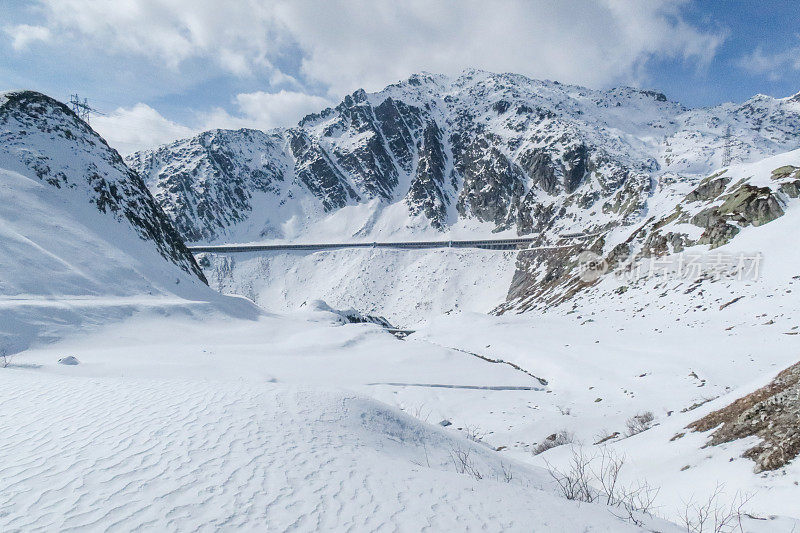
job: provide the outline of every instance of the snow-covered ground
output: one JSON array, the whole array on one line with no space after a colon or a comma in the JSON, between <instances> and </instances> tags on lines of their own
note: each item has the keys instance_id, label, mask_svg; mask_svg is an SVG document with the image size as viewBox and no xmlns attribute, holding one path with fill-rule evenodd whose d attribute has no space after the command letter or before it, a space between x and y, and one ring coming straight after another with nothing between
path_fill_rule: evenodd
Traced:
<instances>
[{"instance_id":1,"label":"snow-covered ground","mask_svg":"<svg viewBox=\"0 0 800 533\"><path fill-rule=\"evenodd\" d=\"M508 251L443 249L415 251L371 249L348 249L322 252L244 253L227 256L214 254L207 255L210 266L204 268L211 287L225 294L246 296L268 310L276 312L290 312L299 308L306 302L320 298L337 308L353 307L361 311L386 317L396 326L410 327L432 316L461 311L488 312L505 300L515 269L517 253Z\"/></svg>"},{"instance_id":2,"label":"snow-covered ground","mask_svg":"<svg viewBox=\"0 0 800 533\"><path fill-rule=\"evenodd\" d=\"M5 460L0 491L7 499L0 511L0 522L13 529L115 526L120 529L159 524L175 529L272 526L276 529L421 529L475 528L529 530L532 522L545 531L626 530L610 509L577 505L558 499L543 467L569 460L570 445L533 457L531 447L552 433L567 429L592 454L599 436L624 431L627 417L653 410L657 426L634 437L609 441L609 446L628 458L623 479L632 484L643 479L660 488L657 513L676 521L685 501L706 497L722 479L728 494L754 492L746 510L758 516L787 515L796 517L797 465L756 477L748 460L739 458L744 443L701 449L706 436L692 433L676 441L669 440L690 422L761 384L793 361L796 339L755 320L726 332L729 316L712 317L702 328L683 321L655 326L651 319L633 317L621 326L617 316L595 316L593 323L579 316L493 316L465 313L439 319L402 341L373 324L344 324L336 313L313 310L246 320L206 308L191 315L162 309L138 312L133 318L19 353L2 373L3 426L17 428L4 434L2 449ZM451 455L468 448L482 479L459 473ZM790 531L791 521L748 521L747 531ZM489 362L467 352L514 363L549 384L507 364ZM57 360L69 355L79 358L78 366L58 365ZM718 399L688 412L680 411L719 395ZM504 471L512 471L513 481L506 484Z\"/></svg>"},{"instance_id":3,"label":"snow-covered ground","mask_svg":"<svg viewBox=\"0 0 800 533\"><path fill-rule=\"evenodd\" d=\"M288 317L264 315L255 321L234 319L210 312L202 319L144 312L124 322L19 354L0 376L0 418L3 428L0 521L3 530L189 529L362 530L464 530L624 531L637 529L600 505L579 505L557 496L546 472L467 439L456 429L431 426L395 408L426 401L430 384L454 386L440 389L446 407L431 406L460 420L481 403L505 405L509 393L479 387L534 386L527 397L544 396L535 380L513 369L428 343L400 341L373 324L341 324L333 313L312 311ZM453 458L466 451L472 475L461 471ZM55 362L70 354L81 362L68 367ZM370 385L392 380L406 385ZM383 395L390 405L369 398ZM661 531L678 530L658 522Z\"/></svg>"}]
</instances>

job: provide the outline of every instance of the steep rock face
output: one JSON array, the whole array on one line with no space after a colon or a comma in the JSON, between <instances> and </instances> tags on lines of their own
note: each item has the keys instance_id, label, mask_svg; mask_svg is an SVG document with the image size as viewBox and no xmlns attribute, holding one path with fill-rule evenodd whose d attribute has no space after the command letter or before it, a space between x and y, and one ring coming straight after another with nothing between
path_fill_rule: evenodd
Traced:
<instances>
[{"instance_id":1,"label":"steep rock face","mask_svg":"<svg viewBox=\"0 0 800 533\"><path fill-rule=\"evenodd\" d=\"M445 229L448 213L448 207L451 202L451 197L449 193L456 185L452 176L449 185L447 180L448 160L443 144L443 134L435 122L430 122L424 131L422 139L417 148L419 155L416 171L411 183L406 199L410 214L416 215L422 212L436 229Z\"/></svg>"},{"instance_id":2,"label":"steep rock face","mask_svg":"<svg viewBox=\"0 0 800 533\"><path fill-rule=\"evenodd\" d=\"M649 262L673 254L687 253L700 254L727 244L745 228L765 225L785 215L800 189L800 149L754 163L729 167L708 176L682 194L680 189L669 183L652 192L658 197L649 217L634 226L609 226L600 229L589 239L578 241L565 240L557 243L561 248L550 250L519 252L517 268L509 293L508 301L497 308L500 313L533 309L545 310L568 302L577 294L584 291L590 293L604 277L622 276L641 267L647 270ZM603 268L597 277L582 278L585 251L591 252Z\"/></svg>"},{"instance_id":3,"label":"steep rock face","mask_svg":"<svg viewBox=\"0 0 800 533\"><path fill-rule=\"evenodd\" d=\"M153 244L165 259L205 282L205 277L179 235L138 174L127 167L117 152L109 147L102 138L63 104L42 94L30 91L0 93L0 167L26 176L35 175L42 182L57 189L85 192L87 201L95 206L98 211L130 226L140 238Z\"/></svg>"},{"instance_id":4,"label":"steep rock face","mask_svg":"<svg viewBox=\"0 0 800 533\"><path fill-rule=\"evenodd\" d=\"M338 119L325 126L325 137L329 138L345 133L361 140L355 146L347 147L331 144L332 154L340 166L351 178L353 182L369 198L391 199L398 184L399 174L381 126L377 120L374 108L369 103L366 93L362 90L347 96L341 104L336 107ZM402 134L407 132L397 132L400 137L395 137L395 146L401 152L408 149L402 142Z\"/></svg>"},{"instance_id":5,"label":"steep rock face","mask_svg":"<svg viewBox=\"0 0 800 533\"><path fill-rule=\"evenodd\" d=\"M454 143L454 155L456 159L456 169L463 178L463 186L459 195L457 207L460 215L464 217L474 216L480 221L494 224L499 229L505 229L511 224L519 206L520 197L525 194L525 176L521 169L504 154L485 136L473 139L469 144Z\"/></svg>"},{"instance_id":6,"label":"steep rock face","mask_svg":"<svg viewBox=\"0 0 800 533\"><path fill-rule=\"evenodd\" d=\"M326 212L345 206L351 200L357 201L361 199L348 183L345 177L327 153L316 140L310 137L303 131L290 131L289 135L291 152L295 162L295 173L297 180L301 183L316 197L320 199ZM242 215L247 217L247 212Z\"/></svg>"},{"instance_id":7,"label":"steep rock face","mask_svg":"<svg viewBox=\"0 0 800 533\"><path fill-rule=\"evenodd\" d=\"M192 139L182 140L149 152L138 153L128 157L128 163L146 178L149 187L186 240L195 241L212 238L215 234L213 228L227 227L245 221L253 209L252 196L260 192L280 196L290 168L283 152L283 137L252 130L214 130L203 133Z\"/></svg>"},{"instance_id":8,"label":"steep rock face","mask_svg":"<svg viewBox=\"0 0 800 533\"><path fill-rule=\"evenodd\" d=\"M531 149L523 153L520 157L519 164L531 179L532 185L541 189L551 195L556 195L559 191L559 179L563 174L563 169L555 165L547 151L543 149L539 148L537 149Z\"/></svg>"}]
</instances>

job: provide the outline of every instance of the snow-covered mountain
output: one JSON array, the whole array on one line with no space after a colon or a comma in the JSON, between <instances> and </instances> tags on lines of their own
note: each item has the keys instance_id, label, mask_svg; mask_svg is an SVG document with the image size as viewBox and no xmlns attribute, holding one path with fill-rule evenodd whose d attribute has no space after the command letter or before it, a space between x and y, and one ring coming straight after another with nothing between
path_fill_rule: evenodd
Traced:
<instances>
[{"instance_id":1,"label":"snow-covered mountain","mask_svg":"<svg viewBox=\"0 0 800 533\"><path fill-rule=\"evenodd\" d=\"M337 106L303 118L296 127L268 132L217 130L127 157L128 163L141 174L184 238L191 242L372 240L400 238L487 236L499 232L540 235L542 244L557 243L559 234L579 231L604 234L619 228L636 228L659 211L660 202L674 203L727 160L740 163L755 161L800 147L800 94L785 99L759 95L741 104L723 104L712 108L688 109L656 92L624 88L601 91L509 74L468 71L456 78L420 73L376 93L354 92ZM531 293L532 271L555 272L537 254L526 254L515 268L510 261L495 256L488 270L474 271L481 264L464 257L399 259L352 252L357 264L375 265L375 276L364 270L342 269L342 256L335 260L273 257L207 258L205 269L215 287L250 296L264 305L295 306L308 299L323 297L339 306L360 305L362 310L391 316L382 295L403 291L424 308L442 311L458 308L463 299L452 294L431 297L448 278L428 279L438 263L473 272L466 281L471 286L488 281L492 289L465 306L486 312L509 296L518 300ZM324 294L306 294L304 287L330 287L330 282L315 277L314 271L328 272L337 267L342 280L357 278L378 289L327 290ZM299 275L305 279L298 290L281 280ZM605 254L605 241L593 246ZM491 281L482 278L491 271Z\"/></svg>"},{"instance_id":2,"label":"snow-covered mountain","mask_svg":"<svg viewBox=\"0 0 800 533\"><path fill-rule=\"evenodd\" d=\"M393 229L375 223L391 205L402 204L407 218L402 223L446 230L462 219L478 221L487 232L513 228L520 233L542 232L567 222L571 225L623 220L641 214L654 176L703 176L721 165L726 133L730 133L732 157L739 161L752 161L798 147L796 133L800 127L800 96L780 100L760 95L744 103L689 110L655 92L627 88L599 91L515 75L468 71L456 79L421 73L372 95L359 89L337 106L306 117L294 128L269 132L216 130L127 157L129 164L141 174L189 242L291 238L332 211L377 200L371 215L353 234L366 235Z\"/></svg>"},{"instance_id":3,"label":"snow-covered mountain","mask_svg":"<svg viewBox=\"0 0 800 533\"><path fill-rule=\"evenodd\" d=\"M68 196L81 194L86 203L91 204L100 212L132 229L142 240L149 241L166 260L202 280L202 273L173 226L153 199L141 178L127 167L118 153L62 103L36 92L22 91L0 93L0 168L34 178L62 192L65 201Z\"/></svg>"},{"instance_id":4,"label":"snow-covered mountain","mask_svg":"<svg viewBox=\"0 0 800 533\"><path fill-rule=\"evenodd\" d=\"M27 345L28 341L59 337L54 330L115 314L128 314L141 297L206 299L214 297L197 263L138 175L127 167L116 151L64 105L44 95L29 91L0 93L0 278L0 349L13 352Z\"/></svg>"}]
</instances>

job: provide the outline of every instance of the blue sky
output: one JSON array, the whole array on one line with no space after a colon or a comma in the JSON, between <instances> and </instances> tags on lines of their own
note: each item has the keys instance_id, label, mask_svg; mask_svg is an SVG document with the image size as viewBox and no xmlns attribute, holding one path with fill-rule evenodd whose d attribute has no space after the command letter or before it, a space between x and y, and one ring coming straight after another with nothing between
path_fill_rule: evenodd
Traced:
<instances>
[{"instance_id":1,"label":"blue sky","mask_svg":"<svg viewBox=\"0 0 800 533\"><path fill-rule=\"evenodd\" d=\"M800 92L800 3L795 0L730 0L710 1L688 2L681 11L686 21L698 27L725 32L726 37L711 62L703 69L696 69L679 61L653 61L650 71L649 84L688 106L706 106L728 101L742 101L758 93L779 97L788 96ZM757 61L760 56L764 61Z\"/></svg>"},{"instance_id":2,"label":"blue sky","mask_svg":"<svg viewBox=\"0 0 800 533\"><path fill-rule=\"evenodd\" d=\"M307 113L335 103L345 94L362 87L373 91L419 70L456 74L469 66L497 72L514 72L597 88L628 85L657 89L688 106L711 105L726 101L742 101L759 92L784 97L800 91L800 5L791 1L579 0L545 1L511 0L450 2L442 0L340 0L336 2L297 0L218 2L210 0L4 0L0 5L0 89L33 88L63 100L76 91L109 116L95 120L96 128L124 153L214 127L271 127L289 125Z\"/></svg>"}]
</instances>

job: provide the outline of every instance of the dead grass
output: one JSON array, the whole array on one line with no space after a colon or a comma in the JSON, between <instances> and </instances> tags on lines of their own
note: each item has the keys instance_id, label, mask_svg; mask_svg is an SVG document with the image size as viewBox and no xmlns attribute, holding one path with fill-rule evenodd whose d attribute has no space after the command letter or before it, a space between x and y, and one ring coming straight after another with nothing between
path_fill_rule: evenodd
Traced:
<instances>
[{"instance_id":1,"label":"dead grass","mask_svg":"<svg viewBox=\"0 0 800 533\"><path fill-rule=\"evenodd\" d=\"M574 435L564 430L560 431L560 432L552 434L536 445L530 450L534 456L553 448L574 442Z\"/></svg>"},{"instance_id":2,"label":"dead grass","mask_svg":"<svg viewBox=\"0 0 800 533\"><path fill-rule=\"evenodd\" d=\"M632 436L650 429L655 419L654 414L650 411L645 411L647 412L639 413L626 420L627 434L628 436Z\"/></svg>"},{"instance_id":3,"label":"dead grass","mask_svg":"<svg viewBox=\"0 0 800 533\"><path fill-rule=\"evenodd\" d=\"M752 436L760 437L762 441L742 454L756 463L756 472L781 468L800 454L800 361L777 375L771 383L692 423L687 428L696 431L707 431L717 428L712 435L708 445L716 445Z\"/></svg>"}]
</instances>

